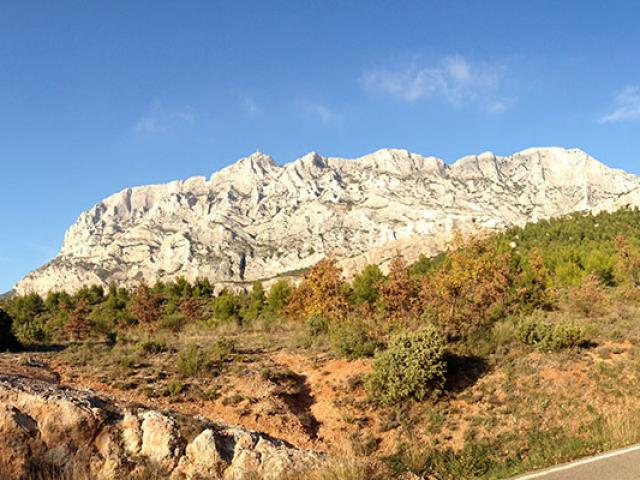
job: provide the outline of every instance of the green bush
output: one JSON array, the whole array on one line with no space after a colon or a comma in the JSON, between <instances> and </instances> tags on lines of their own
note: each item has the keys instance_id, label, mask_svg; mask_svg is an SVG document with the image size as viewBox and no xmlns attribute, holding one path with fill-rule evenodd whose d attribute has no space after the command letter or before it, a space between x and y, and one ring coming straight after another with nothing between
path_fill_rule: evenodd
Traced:
<instances>
[{"instance_id":1,"label":"green bush","mask_svg":"<svg viewBox=\"0 0 640 480\"><path fill-rule=\"evenodd\" d=\"M268 311L273 314L279 314L286 306L292 290L290 283L286 280L279 280L271 286L266 301Z\"/></svg>"},{"instance_id":2,"label":"green bush","mask_svg":"<svg viewBox=\"0 0 640 480\"><path fill-rule=\"evenodd\" d=\"M122 357L121 357L118 363L123 369L129 369L133 368L136 363L136 359L131 356L127 355Z\"/></svg>"},{"instance_id":3,"label":"green bush","mask_svg":"<svg viewBox=\"0 0 640 480\"><path fill-rule=\"evenodd\" d=\"M40 343L45 342L49 340L49 335L46 326L45 320L41 317L21 322L14 322L13 330L20 341L27 344Z\"/></svg>"},{"instance_id":4,"label":"green bush","mask_svg":"<svg viewBox=\"0 0 640 480\"><path fill-rule=\"evenodd\" d=\"M586 336L584 328L575 324L568 322L553 324L544 323L537 320L528 320L519 324L516 331L517 338L522 342L544 351L557 351L570 348L579 348L584 346L587 342Z\"/></svg>"},{"instance_id":5,"label":"green bush","mask_svg":"<svg viewBox=\"0 0 640 480\"><path fill-rule=\"evenodd\" d=\"M357 303L361 303L366 302L370 305L374 305L379 297L380 288L384 280L384 276L378 265L367 265L360 274L356 275L352 282L353 300Z\"/></svg>"},{"instance_id":6,"label":"green bush","mask_svg":"<svg viewBox=\"0 0 640 480\"><path fill-rule=\"evenodd\" d=\"M388 348L377 354L373 363L373 369L366 382L366 387L371 397L376 401L385 405L395 404L408 399L413 398L420 401L431 395L437 395L443 390L445 380L446 364L444 357L444 339L442 333L435 326L429 325L415 332L398 334L391 338Z\"/></svg>"},{"instance_id":7,"label":"green bush","mask_svg":"<svg viewBox=\"0 0 640 480\"><path fill-rule=\"evenodd\" d=\"M214 342L209 349L209 357L211 361L218 363L224 362L230 359L230 358L237 350L236 346L236 342L232 339L225 337L221 337Z\"/></svg>"},{"instance_id":8,"label":"green bush","mask_svg":"<svg viewBox=\"0 0 640 480\"><path fill-rule=\"evenodd\" d=\"M300 342L303 347L308 348L320 341L319 339L326 337L329 331L329 322L327 318L317 315L312 315L307 317L302 327L300 337Z\"/></svg>"},{"instance_id":9,"label":"green bush","mask_svg":"<svg viewBox=\"0 0 640 480\"><path fill-rule=\"evenodd\" d=\"M366 325L363 321L351 319L350 320L338 321L333 322L329 327L329 335L331 346L337 354L348 359L354 359L364 357L372 356L380 344L370 335Z\"/></svg>"},{"instance_id":10,"label":"green bush","mask_svg":"<svg viewBox=\"0 0 640 480\"><path fill-rule=\"evenodd\" d=\"M211 361L205 351L198 345L194 343L189 344L178 354L176 366L178 372L186 376L191 376L193 377L200 376L206 372L211 365Z\"/></svg>"},{"instance_id":11,"label":"green bush","mask_svg":"<svg viewBox=\"0 0 640 480\"><path fill-rule=\"evenodd\" d=\"M212 300L212 310L215 317L222 322L234 320L239 323L241 319L240 314L241 305L240 301L240 297L230 292L223 291L220 295Z\"/></svg>"},{"instance_id":12,"label":"green bush","mask_svg":"<svg viewBox=\"0 0 640 480\"><path fill-rule=\"evenodd\" d=\"M167 346L164 341L154 340L147 340L142 342L137 345L141 351L146 354L157 354L165 352L167 350Z\"/></svg>"},{"instance_id":13,"label":"green bush","mask_svg":"<svg viewBox=\"0 0 640 480\"><path fill-rule=\"evenodd\" d=\"M179 332L183 328L187 321L187 320L184 314L180 312L175 312L163 316L160 320L160 329L167 330L173 332Z\"/></svg>"},{"instance_id":14,"label":"green bush","mask_svg":"<svg viewBox=\"0 0 640 480\"><path fill-rule=\"evenodd\" d=\"M180 395L184 390L184 386L183 383L178 380L174 380L167 385L167 392L170 397L176 397Z\"/></svg>"}]
</instances>

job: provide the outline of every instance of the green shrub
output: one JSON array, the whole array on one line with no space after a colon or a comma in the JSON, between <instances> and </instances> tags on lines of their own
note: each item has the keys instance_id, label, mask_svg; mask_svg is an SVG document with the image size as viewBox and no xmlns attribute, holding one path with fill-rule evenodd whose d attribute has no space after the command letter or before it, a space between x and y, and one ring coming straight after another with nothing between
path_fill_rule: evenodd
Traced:
<instances>
[{"instance_id":1,"label":"green shrub","mask_svg":"<svg viewBox=\"0 0 640 480\"><path fill-rule=\"evenodd\" d=\"M175 312L162 316L160 320L160 329L167 330L173 332L179 332L185 325L187 320L184 314L180 312Z\"/></svg>"},{"instance_id":2,"label":"green shrub","mask_svg":"<svg viewBox=\"0 0 640 480\"><path fill-rule=\"evenodd\" d=\"M516 331L517 338L522 342L544 351L556 351L571 348L579 348L584 346L587 342L584 328L575 324L568 322L553 324L544 323L537 320L528 320L519 324Z\"/></svg>"},{"instance_id":3,"label":"green shrub","mask_svg":"<svg viewBox=\"0 0 640 480\"><path fill-rule=\"evenodd\" d=\"M44 318L40 317L36 317L36 318L21 322L14 322L13 330L20 341L27 344L40 343L45 342L49 340L49 336Z\"/></svg>"},{"instance_id":4,"label":"green shrub","mask_svg":"<svg viewBox=\"0 0 640 480\"><path fill-rule=\"evenodd\" d=\"M164 341L154 340L146 340L138 344L138 348L145 354L158 354L167 351L167 346Z\"/></svg>"},{"instance_id":5,"label":"green shrub","mask_svg":"<svg viewBox=\"0 0 640 480\"><path fill-rule=\"evenodd\" d=\"M286 306L292 290L290 283L286 280L279 280L271 286L266 300L267 306L267 310L273 314L279 314Z\"/></svg>"},{"instance_id":6,"label":"green shrub","mask_svg":"<svg viewBox=\"0 0 640 480\"><path fill-rule=\"evenodd\" d=\"M180 395L184 390L184 386L182 382L178 380L174 380L167 385L167 391L168 395L172 397L176 397Z\"/></svg>"},{"instance_id":7,"label":"green shrub","mask_svg":"<svg viewBox=\"0 0 640 480\"><path fill-rule=\"evenodd\" d=\"M368 265L357 275L356 275L352 282L353 300L357 303L361 303L366 302L370 305L374 305L379 297L380 288L384 280L384 276L378 265Z\"/></svg>"},{"instance_id":8,"label":"green shrub","mask_svg":"<svg viewBox=\"0 0 640 480\"><path fill-rule=\"evenodd\" d=\"M176 366L178 372L186 376L199 376L209 369L211 362L206 352L198 345L194 343L189 344L178 354Z\"/></svg>"},{"instance_id":9,"label":"green shrub","mask_svg":"<svg viewBox=\"0 0 640 480\"><path fill-rule=\"evenodd\" d=\"M416 332L398 334L391 338L388 348L377 354L373 363L373 369L366 382L366 387L371 397L382 404L388 405L395 404L410 398L422 400L431 395L437 395L443 390L445 380L446 364L444 357L444 339L442 333L435 326L429 325Z\"/></svg>"},{"instance_id":10,"label":"green shrub","mask_svg":"<svg viewBox=\"0 0 640 480\"><path fill-rule=\"evenodd\" d=\"M208 348L202 347L195 343L191 343L179 352L176 365L178 372L186 376L202 376L207 373L214 373L220 370L223 363L229 361L234 353L237 351L235 341L226 337L222 337L212 343Z\"/></svg>"},{"instance_id":11,"label":"green shrub","mask_svg":"<svg viewBox=\"0 0 640 480\"><path fill-rule=\"evenodd\" d=\"M118 363L123 369L129 369L133 368L137 360L133 357L128 355L121 358Z\"/></svg>"},{"instance_id":12,"label":"green shrub","mask_svg":"<svg viewBox=\"0 0 640 480\"><path fill-rule=\"evenodd\" d=\"M240 313L241 305L239 296L229 292L223 291L220 295L212 300L212 310L216 319L223 321L227 321L234 320L238 322L241 320Z\"/></svg>"},{"instance_id":13,"label":"green shrub","mask_svg":"<svg viewBox=\"0 0 640 480\"><path fill-rule=\"evenodd\" d=\"M325 317L317 315L312 315L307 317L301 329L300 342L303 347L308 348L319 342L319 339L325 337L329 331L329 321Z\"/></svg>"},{"instance_id":14,"label":"green shrub","mask_svg":"<svg viewBox=\"0 0 640 480\"><path fill-rule=\"evenodd\" d=\"M371 337L365 323L360 320L351 319L342 321L335 321L329 327L329 336L332 347L337 354L343 357L350 359L372 356L380 344Z\"/></svg>"},{"instance_id":15,"label":"green shrub","mask_svg":"<svg viewBox=\"0 0 640 480\"><path fill-rule=\"evenodd\" d=\"M214 342L209 349L209 357L211 361L219 363L227 361L237 350L236 346L236 342L232 339L225 337L221 337Z\"/></svg>"}]
</instances>

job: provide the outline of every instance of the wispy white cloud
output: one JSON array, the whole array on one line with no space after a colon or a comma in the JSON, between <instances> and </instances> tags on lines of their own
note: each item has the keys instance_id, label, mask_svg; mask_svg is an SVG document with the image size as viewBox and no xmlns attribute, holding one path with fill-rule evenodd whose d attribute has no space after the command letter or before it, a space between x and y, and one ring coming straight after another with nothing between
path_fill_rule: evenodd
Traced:
<instances>
[{"instance_id":1,"label":"wispy white cloud","mask_svg":"<svg viewBox=\"0 0 640 480\"><path fill-rule=\"evenodd\" d=\"M193 107L189 106L173 109L167 109L159 102L154 102L149 110L138 119L133 128L133 132L140 135L152 135L166 133L171 131L181 125L193 123L197 118L197 112Z\"/></svg>"},{"instance_id":2,"label":"wispy white cloud","mask_svg":"<svg viewBox=\"0 0 640 480\"><path fill-rule=\"evenodd\" d=\"M515 99L505 94L504 89L507 76L507 66L497 63L473 62L461 55L451 55L443 58L433 64L425 64L416 59L398 68L385 68L369 70L362 77L362 85L368 90L385 94L404 102L413 103L421 100L440 99L454 106L469 104L476 104L489 113L503 113L514 105Z\"/></svg>"},{"instance_id":3,"label":"wispy white cloud","mask_svg":"<svg viewBox=\"0 0 640 480\"><path fill-rule=\"evenodd\" d=\"M251 96L247 96L242 99L241 104L241 108L251 117L255 117L263 113L261 108L260 108L255 100Z\"/></svg>"},{"instance_id":4,"label":"wispy white cloud","mask_svg":"<svg viewBox=\"0 0 640 480\"><path fill-rule=\"evenodd\" d=\"M302 110L308 115L317 119L325 125L337 127L342 125L344 120L342 115L328 106L326 105L314 102L304 102L300 104Z\"/></svg>"},{"instance_id":5,"label":"wispy white cloud","mask_svg":"<svg viewBox=\"0 0 640 480\"><path fill-rule=\"evenodd\" d=\"M640 120L640 87L636 86L627 86L618 93L615 98L614 104L610 112L600 118L600 123L607 123Z\"/></svg>"}]
</instances>

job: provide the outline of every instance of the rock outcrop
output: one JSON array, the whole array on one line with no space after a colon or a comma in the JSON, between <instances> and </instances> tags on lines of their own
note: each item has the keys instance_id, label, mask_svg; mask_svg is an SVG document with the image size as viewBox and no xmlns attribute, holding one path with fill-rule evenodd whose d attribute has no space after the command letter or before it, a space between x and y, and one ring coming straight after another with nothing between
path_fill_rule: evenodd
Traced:
<instances>
[{"instance_id":1,"label":"rock outcrop","mask_svg":"<svg viewBox=\"0 0 640 480\"><path fill-rule=\"evenodd\" d=\"M65 479L164 478L175 480L204 479L238 480L248 478L277 479L314 466L322 458L315 452L299 450L275 439L237 427L212 423L200 418L184 417L138 407L124 407L94 393L66 388L40 380L0 374L0 480L15 480L41 478Z\"/></svg>"},{"instance_id":2,"label":"rock outcrop","mask_svg":"<svg viewBox=\"0 0 640 480\"><path fill-rule=\"evenodd\" d=\"M324 158L314 152L281 167L268 156L258 152L212 175L211 179L196 177L167 184L129 188L102 201L82 214L67 233L59 256L27 276L16 285L16 291L45 293L53 289L74 290L85 284L106 284L112 280L129 286L143 280L207 277L216 284L239 284L297 274L329 254L340 259L348 274L370 262L384 263L399 249L411 259L422 253L432 254L444 247L454 231L494 230L573 212L611 210L627 205L640 205L640 178L622 171L610 169L578 149L534 148L504 158L490 153L462 158L450 166L436 157L426 157L401 150L382 150L356 159Z\"/></svg>"}]
</instances>

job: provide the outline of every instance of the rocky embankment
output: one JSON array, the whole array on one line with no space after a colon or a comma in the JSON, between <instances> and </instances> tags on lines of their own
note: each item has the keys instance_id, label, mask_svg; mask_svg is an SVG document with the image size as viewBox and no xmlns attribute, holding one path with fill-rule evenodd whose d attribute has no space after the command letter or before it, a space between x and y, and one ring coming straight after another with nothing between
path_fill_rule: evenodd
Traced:
<instances>
[{"instance_id":1,"label":"rocky embankment","mask_svg":"<svg viewBox=\"0 0 640 480\"><path fill-rule=\"evenodd\" d=\"M213 423L202 418L184 416L131 405L122 405L94 392L66 388L43 378L31 378L0 373L0 480L43 479L142 479L146 478L239 480L247 478L276 479L299 472L313 465L320 458L317 453L298 449L265 435L233 426Z\"/></svg>"}]
</instances>

